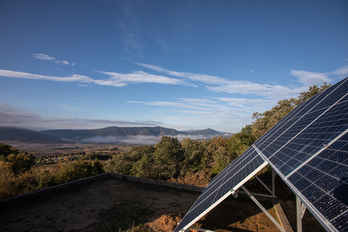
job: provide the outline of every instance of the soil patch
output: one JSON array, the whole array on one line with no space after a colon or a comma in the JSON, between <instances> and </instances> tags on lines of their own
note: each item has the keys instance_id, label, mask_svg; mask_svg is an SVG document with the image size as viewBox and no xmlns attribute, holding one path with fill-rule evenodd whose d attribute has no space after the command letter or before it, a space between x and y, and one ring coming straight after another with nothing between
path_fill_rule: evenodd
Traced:
<instances>
[{"instance_id":1,"label":"soil patch","mask_svg":"<svg viewBox=\"0 0 348 232\"><path fill-rule=\"evenodd\" d=\"M12 207L0 208L0 231L31 231L35 232L48 231L91 231L172 231L177 225L201 193L191 191L130 181L107 178L49 194L38 199L27 201ZM237 199L230 197L224 201L194 225L206 229L225 232L232 231L242 232L255 231L280 231L249 198L238 197ZM275 211L270 202L261 202L274 217L276 217Z\"/></svg>"}]
</instances>

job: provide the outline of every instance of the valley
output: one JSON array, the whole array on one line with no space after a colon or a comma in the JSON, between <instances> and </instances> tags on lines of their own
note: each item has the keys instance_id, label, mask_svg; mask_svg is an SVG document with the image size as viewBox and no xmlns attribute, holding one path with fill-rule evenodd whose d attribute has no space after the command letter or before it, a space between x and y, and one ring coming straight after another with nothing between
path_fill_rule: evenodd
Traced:
<instances>
[{"instance_id":1,"label":"valley","mask_svg":"<svg viewBox=\"0 0 348 232\"><path fill-rule=\"evenodd\" d=\"M108 144L86 143L83 144L81 143L28 143L17 141L0 141L2 143L8 144L17 149L21 152L28 152L32 154L37 157L42 157L54 155L66 155L74 153L79 153L84 152L87 154L95 153L112 154L119 152L125 152L130 150L132 146L122 145Z\"/></svg>"}]
</instances>

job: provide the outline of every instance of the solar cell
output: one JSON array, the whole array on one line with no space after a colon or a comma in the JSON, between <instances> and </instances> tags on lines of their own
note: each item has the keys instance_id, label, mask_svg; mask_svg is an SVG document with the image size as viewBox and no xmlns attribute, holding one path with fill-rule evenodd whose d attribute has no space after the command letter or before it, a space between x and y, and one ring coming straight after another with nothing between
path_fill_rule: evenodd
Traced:
<instances>
[{"instance_id":1,"label":"solar cell","mask_svg":"<svg viewBox=\"0 0 348 232\"><path fill-rule=\"evenodd\" d=\"M332 231L348 231L348 225L348 132L348 77L328 89L298 106L265 134L246 151L211 181L205 190L197 200L174 231L185 231L196 221L242 185L268 163L300 199L324 227L326 229Z\"/></svg>"}]
</instances>

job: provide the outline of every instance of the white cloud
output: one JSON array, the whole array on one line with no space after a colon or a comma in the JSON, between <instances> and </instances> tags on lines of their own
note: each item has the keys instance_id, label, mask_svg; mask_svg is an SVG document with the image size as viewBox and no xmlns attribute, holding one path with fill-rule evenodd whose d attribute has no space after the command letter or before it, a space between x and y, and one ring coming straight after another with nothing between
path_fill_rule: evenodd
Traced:
<instances>
[{"instance_id":1,"label":"white cloud","mask_svg":"<svg viewBox=\"0 0 348 232\"><path fill-rule=\"evenodd\" d=\"M42 60L46 60L51 61L51 60L55 60L57 59L53 57L45 54L39 53L38 54L34 53L35 54L32 54L34 58Z\"/></svg>"},{"instance_id":2,"label":"white cloud","mask_svg":"<svg viewBox=\"0 0 348 232\"><path fill-rule=\"evenodd\" d=\"M105 80L99 79L93 79L87 76L75 74L71 76L66 77L62 77L43 75L7 70L0 69L0 76L4 77L13 78L17 78L37 80L42 80L62 82L77 82L86 84L87 83L99 85L118 87L123 87L129 84L150 83L162 84L173 85L182 85L195 87L195 85L179 79L166 77L147 73L143 72L135 72L127 74L123 74L112 72L100 72L110 76L110 78Z\"/></svg>"},{"instance_id":3,"label":"white cloud","mask_svg":"<svg viewBox=\"0 0 348 232\"><path fill-rule=\"evenodd\" d=\"M252 94L261 96L280 100L280 99L297 96L301 92L305 90L305 88L300 88L292 89L284 86L278 85L270 85L254 83L249 81L233 81L225 79L220 77L202 74L197 74L186 72L180 72L168 70L159 66L148 64L140 63L136 63L137 65L162 73L172 76L177 77L184 78L194 82L201 82L210 86L207 86L208 90L216 92L222 92L234 94L242 94L247 95ZM252 72L255 70L251 70Z\"/></svg>"},{"instance_id":4,"label":"white cloud","mask_svg":"<svg viewBox=\"0 0 348 232\"><path fill-rule=\"evenodd\" d=\"M177 101L153 101L149 102L141 101L127 101L128 103L132 103L148 105L154 106L167 107L169 111L183 112L183 110L177 110L180 109L185 109L185 113L195 114L200 111L206 111L204 112L210 111L214 112L218 109L222 109L222 107L221 102L208 99L186 98L178 98ZM186 109L190 109L191 110L186 110Z\"/></svg>"},{"instance_id":5,"label":"white cloud","mask_svg":"<svg viewBox=\"0 0 348 232\"><path fill-rule=\"evenodd\" d=\"M252 119L251 118L252 113L257 112L263 112L271 107L274 102L277 102L273 100L247 99L229 98L200 99L196 98L179 98L174 101L128 101L128 103L134 103L161 107L160 114L154 109L155 114L151 115L151 117L160 119L163 123L171 126L172 127L186 126L186 128L204 128L208 127L223 131L231 131L236 132L240 130L242 126L251 123Z\"/></svg>"},{"instance_id":6,"label":"white cloud","mask_svg":"<svg viewBox=\"0 0 348 232\"><path fill-rule=\"evenodd\" d=\"M308 86L322 84L325 82L329 82L331 81L328 76L330 75L327 73L318 73L301 70L292 70L290 74L298 78L299 82L301 82L303 85Z\"/></svg>"},{"instance_id":7,"label":"white cloud","mask_svg":"<svg viewBox=\"0 0 348 232\"><path fill-rule=\"evenodd\" d=\"M337 76L335 77L343 78L348 76L348 64L344 66L340 67L333 71L324 73L306 71L302 70L291 70L290 74L298 78L299 82L300 82L305 86L307 87L313 85L322 85L324 82L329 83L332 81L331 77Z\"/></svg>"},{"instance_id":8,"label":"white cloud","mask_svg":"<svg viewBox=\"0 0 348 232\"><path fill-rule=\"evenodd\" d=\"M67 82L79 82L92 83L94 80L86 76L82 75L75 74L71 76L65 77L50 76L44 75L34 74L30 73L7 70L0 69L0 76L11 78L31 79L34 80L46 80L50 81Z\"/></svg>"},{"instance_id":9,"label":"white cloud","mask_svg":"<svg viewBox=\"0 0 348 232\"><path fill-rule=\"evenodd\" d=\"M65 60L61 61L62 64L69 65L69 62Z\"/></svg>"},{"instance_id":10,"label":"white cloud","mask_svg":"<svg viewBox=\"0 0 348 232\"><path fill-rule=\"evenodd\" d=\"M222 102L226 102L227 104L231 106L236 107L247 109L254 109L262 107L263 108L271 107L277 103L276 100L272 100L256 99L237 98L236 98L215 98Z\"/></svg>"},{"instance_id":11,"label":"white cloud","mask_svg":"<svg viewBox=\"0 0 348 232\"><path fill-rule=\"evenodd\" d=\"M125 102L131 103L135 103L148 105L155 106L168 107L172 108L173 107L183 108L187 108L194 109L192 108L198 109L202 109L202 108L188 104L177 102L159 101L148 102L140 101L127 101Z\"/></svg>"},{"instance_id":12,"label":"white cloud","mask_svg":"<svg viewBox=\"0 0 348 232\"><path fill-rule=\"evenodd\" d=\"M179 98L179 100L185 103L192 105L203 107L211 107L218 103L219 102L207 99L188 98Z\"/></svg>"},{"instance_id":13,"label":"white cloud","mask_svg":"<svg viewBox=\"0 0 348 232\"><path fill-rule=\"evenodd\" d=\"M341 77L347 77L348 75L348 65L341 67L332 72L331 73L335 75L337 75Z\"/></svg>"},{"instance_id":14,"label":"white cloud","mask_svg":"<svg viewBox=\"0 0 348 232\"><path fill-rule=\"evenodd\" d=\"M168 70L163 68L159 66L149 64L139 63L135 63L138 65L152 70L172 76L177 77L189 79L189 80L194 81L201 82L207 84L223 84L227 82L229 82L225 79L220 77L202 74L196 74L188 72L180 72Z\"/></svg>"},{"instance_id":15,"label":"white cloud","mask_svg":"<svg viewBox=\"0 0 348 232\"><path fill-rule=\"evenodd\" d=\"M230 81L226 84L221 86L210 86L206 87L211 91L218 92L223 92L233 94L240 94L249 95L253 94L265 97L272 99L276 99L280 100L280 99L292 97L296 96L307 88L298 88L292 89L284 86L278 85L270 85L254 83L247 81Z\"/></svg>"},{"instance_id":16,"label":"white cloud","mask_svg":"<svg viewBox=\"0 0 348 232\"><path fill-rule=\"evenodd\" d=\"M71 63L65 60L60 60L56 58L46 54L40 53L33 53L32 56L37 59L41 60L50 61L54 62L54 63L63 65L72 66L74 67L76 64L75 62Z\"/></svg>"},{"instance_id":17,"label":"white cloud","mask_svg":"<svg viewBox=\"0 0 348 232\"><path fill-rule=\"evenodd\" d=\"M159 84L176 85L183 85L195 87L197 86L193 84L180 79L175 78L171 78L163 76L150 74L142 71L136 71L128 74L124 74L113 72L100 72L102 73L111 76L112 81L115 83L155 83Z\"/></svg>"}]
</instances>

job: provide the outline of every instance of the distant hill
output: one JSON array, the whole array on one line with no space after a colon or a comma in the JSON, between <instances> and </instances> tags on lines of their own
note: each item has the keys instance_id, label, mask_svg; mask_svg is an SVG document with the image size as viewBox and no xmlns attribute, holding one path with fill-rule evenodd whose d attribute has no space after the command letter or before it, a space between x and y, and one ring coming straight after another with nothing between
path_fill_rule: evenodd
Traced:
<instances>
[{"instance_id":1,"label":"distant hill","mask_svg":"<svg viewBox=\"0 0 348 232\"><path fill-rule=\"evenodd\" d=\"M47 134L57 137L68 140L81 140L94 137L119 136L119 137L130 136L136 136L140 135L147 136L162 136L169 135L174 136L180 134L179 132L174 129L170 129L161 127L109 127L100 129L76 130L67 129L59 130L46 130L41 132Z\"/></svg>"},{"instance_id":2,"label":"distant hill","mask_svg":"<svg viewBox=\"0 0 348 232\"><path fill-rule=\"evenodd\" d=\"M67 139L75 140L79 140L93 137L117 136L166 136L189 135L215 136L218 136L225 133L216 131L212 129L199 130L195 131L178 131L174 129L167 128L161 127L109 127L100 129L80 130L46 130L41 132L57 137Z\"/></svg>"},{"instance_id":3,"label":"distant hill","mask_svg":"<svg viewBox=\"0 0 348 232\"><path fill-rule=\"evenodd\" d=\"M64 142L55 136L27 129L11 127L0 127L0 141L14 140L23 142L27 142L48 143L59 143Z\"/></svg>"},{"instance_id":4,"label":"distant hill","mask_svg":"<svg viewBox=\"0 0 348 232\"><path fill-rule=\"evenodd\" d=\"M59 143L63 141L67 142L84 142L93 141L97 143L103 140L102 138L108 138L108 141L114 141L109 137L115 137L122 138L140 136L138 137L151 136L155 137L168 136L189 136L207 138L221 135L226 133L219 132L212 129L184 131L178 131L174 129L159 127L108 127L100 129L72 130L73 129L50 130L46 130L39 132L26 129L9 127L0 127L0 140L6 141L7 140L15 140L25 142Z\"/></svg>"},{"instance_id":5,"label":"distant hill","mask_svg":"<svg viewBox=\"0 0 348 232\"><path fill-rule=\"evenodd\" d=\"M209 128L208 129L200 130L193 130L185 132L183 132L183 133L191 135L195 135L212 136L218 136L222 134L226 134L227 133L219 132L217 131Z\"/></svg>"}]
</instances>

